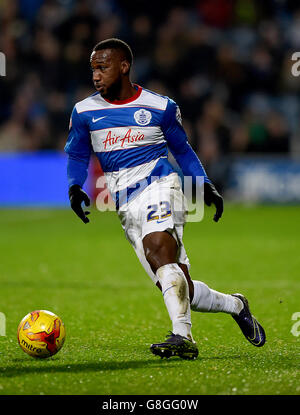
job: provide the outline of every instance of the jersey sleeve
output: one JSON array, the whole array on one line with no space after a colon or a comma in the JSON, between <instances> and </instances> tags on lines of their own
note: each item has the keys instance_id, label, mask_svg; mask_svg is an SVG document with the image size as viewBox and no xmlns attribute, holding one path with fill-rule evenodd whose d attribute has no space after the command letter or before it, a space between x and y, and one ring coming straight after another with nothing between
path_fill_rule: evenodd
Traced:
<instances>
[{"instance_id":1,"label":"jersey sleeve","mask_svg":"<svg viewBox=\"0 0 300 415\"><path fill-rule=\"evenodd\" d=\"M163 118L161 127L170 150L185 176L191 176L194 180L198 177L204 177L204 182L210 182L203 166L200 160L188 142L187 136L181 123L181 117L180 110L176 103L173 100L169 99Z\"/></svg>"},{"instance_id":2,"label":"jersey sleeve","mask_svg":"<svg viewBox=\"0 0 300 415\"><path fill-rule=\"evenodd\" d=\"M82 187L87 177L89 162L92 150L89 131L88 127L78 113L75 105L72 111L68 138L64 149L68 156L67 171L69 186L77 184Z\"/></svg>"}]
</instances>

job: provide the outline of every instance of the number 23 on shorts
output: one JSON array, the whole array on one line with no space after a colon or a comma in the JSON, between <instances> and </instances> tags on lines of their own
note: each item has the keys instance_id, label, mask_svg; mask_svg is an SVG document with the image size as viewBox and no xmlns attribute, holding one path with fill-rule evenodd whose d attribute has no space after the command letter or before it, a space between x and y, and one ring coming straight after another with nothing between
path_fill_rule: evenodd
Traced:
<instances>
[{"instance_id":1,"label":"number 23 on shorts","mask_svg":"<svg viewBox=\"0 0 300 415\"><path fill-rule=\"evenodd\" d=\"M160 205L160 209L162 213L160 215L156 214L159 208L158 209L158 204L149 205L147 209L150 210L147 215L147 221L161 220L171 216L171 210L170 203L167 201L161 201L159 205Z\"/></svg>"}]
</instances>

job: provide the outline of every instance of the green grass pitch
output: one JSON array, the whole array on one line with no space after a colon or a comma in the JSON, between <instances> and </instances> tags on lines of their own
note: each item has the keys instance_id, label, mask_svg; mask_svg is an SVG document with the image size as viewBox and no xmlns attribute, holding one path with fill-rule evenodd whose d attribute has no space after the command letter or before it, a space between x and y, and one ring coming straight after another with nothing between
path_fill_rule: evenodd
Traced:
<instances>
[{"instance_id":1,"label":"green grass pitch","mask_svg":"<svg viewBox=\"0 0 300 415\"><path fill-rule=\"evenodd\" d=\"M192 312L193 334L199 345L199 358L194 361L185 361L178 358L160 359L149 352L151 342L162 341L171 326L161 294L143 270L130 245L125 238L116 214L92 211L90 224L84 226L71 210L0 210L0 285L0 311L6 315L6 336L0 336L0 394L39 394L164 395L217 395L296 395L300 394L299 359L299 338L290 332L294 323L291 316L300 310L300 296L299 275L300 263L299 246L300 220L299 207L247 207L226 205L224 216L218 224L212 221L213 209L207 209L202 223L187 223L184 238L185 246L191 262L192 278L204 281L212 288L227 293L242 292L248 299L253 313L266 329L267 341L263 348L256 348L246 341L231 315ZM58 354L48 359L37 360L24 353L19 346L16 337L18 322L29 312L36 309L48 309L59 315L65 323L67 335L65 344Z\"/></svg>"}]
</instances>

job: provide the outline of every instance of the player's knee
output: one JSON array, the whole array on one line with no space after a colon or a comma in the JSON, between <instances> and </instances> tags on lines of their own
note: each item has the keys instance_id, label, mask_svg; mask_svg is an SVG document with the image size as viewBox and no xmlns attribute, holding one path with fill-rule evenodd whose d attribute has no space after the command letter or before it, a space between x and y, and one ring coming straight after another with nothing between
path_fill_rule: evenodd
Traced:
<instances>
[{"instance_id":1,"label":"player's knee","mask_svg":"<svg viewBox=\"0 0 300 415\"><path fill-rule=\"evenodd\" d=\"M165 246L162 242L158 241L155 242L150 245L152 246L146 246L145 249L145 254L146 258L150 265L154 263L159 262L164 259L167 253L167 250Z\"/></svg>"},{"instance_id":2,"label":"player's knee","mask_svg":"<svg viewBox=\"0 0 300 415\"><path fill-rule=\"evenodd\" d=\"M146 236L143 241L143 245L146 259L150 265L154 273L160 267L167 264L176 262L177 248L177 244L174 238L169 234L165 232L156 232Z\"/></svg>"},{"instance_id":3,"label":"player's knee","mask_svg":"<svg viewBox=\"0 0 300 415\"><path fill-rule=\"evenodd\" d=\"M175 260L173 256L167 246L161 243L156 243L158 244L154 244L150 247L145 248L145 255L147 260L154 272L160 267L169 263L175 262Z\"/></svg>"}]
</instances>

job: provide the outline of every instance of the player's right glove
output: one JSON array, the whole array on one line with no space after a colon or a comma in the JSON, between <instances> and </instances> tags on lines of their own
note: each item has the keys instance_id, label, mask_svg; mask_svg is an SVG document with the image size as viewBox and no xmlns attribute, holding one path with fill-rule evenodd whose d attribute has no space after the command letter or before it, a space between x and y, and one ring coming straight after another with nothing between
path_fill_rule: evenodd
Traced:
<instances>
[{"instance_id":1,"label":"player's right glove","mask_svg":"<svg viewBox=\"0 0 300 415\"><path fill-rule=\"evenodd\" d=\"M72 185L69 189L69 195L70 203L71 207L73 210L84 223L89 223L89 218L88 220L87 215L91 212L87 211L83 211L82 206L82 202L84 202L86 206L90 206L90 201L89 197L86 192L82 190L80 186L75 184L76 185Z\"/></svg>"},{"instance_id":2,"label":"player's right glove","mask_svg":"<svg viewBox=\"0 0 300 415\"><path fill-rule=\"evenodd\" d=\"M211 206L211 202L212 203L214 204L216 208L216 212L213 218L216 223L221 218L223 211L223 199L221 195L218 192L215 187L212 183L205 182L204 185L204 200L206 204L206 205Z\"/></svg>"}]
</instances>

